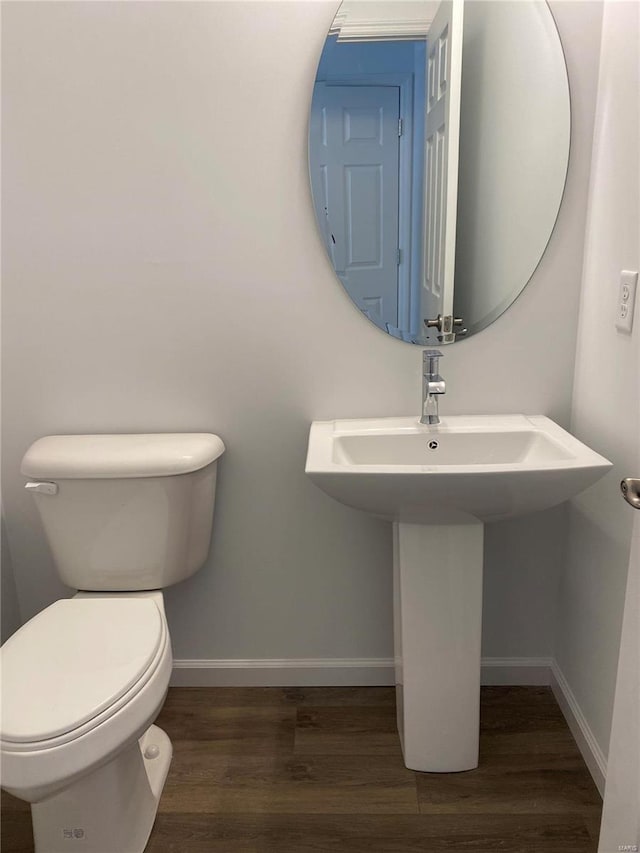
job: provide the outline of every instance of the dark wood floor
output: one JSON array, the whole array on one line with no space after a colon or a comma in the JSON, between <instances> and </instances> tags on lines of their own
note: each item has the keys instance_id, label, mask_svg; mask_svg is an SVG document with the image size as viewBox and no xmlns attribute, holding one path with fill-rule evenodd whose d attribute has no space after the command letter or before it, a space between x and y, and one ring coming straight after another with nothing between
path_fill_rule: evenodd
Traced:
<instances>
[{"instance_id":1,"label":"dark wood floor","mask_svg":"<svg viewBox=\"0 0 640 853\"><path fill-rule=\"evenodd\" d=\"M480 763L478 770L452 774L420 774L404 768L395 723L393 688L172 688L158 722L173 741L174 756L147 853L447 853L466 851L477 853L596 853L601 799L549 688L482 688ZM2 853L29 853L33 848L28 806L3 793L2 808Z\"/></svg>"}]
</instances>

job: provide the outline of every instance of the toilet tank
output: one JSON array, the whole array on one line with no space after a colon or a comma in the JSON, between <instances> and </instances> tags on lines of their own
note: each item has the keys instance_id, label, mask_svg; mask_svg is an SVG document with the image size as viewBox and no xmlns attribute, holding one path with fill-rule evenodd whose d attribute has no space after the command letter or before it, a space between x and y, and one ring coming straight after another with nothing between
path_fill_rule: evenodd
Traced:
<instances>
[{"instance_id":1,"label":"toilet tank","mask_svg":"<svg viewBox=\"0 0 640 853\"><path fill-rule=\"evenodd\" d=\"M65 435L44 437L33 443L23 458L21 470L31 480L25 486L34 496L61 580L73 589L95 591L114 591L159 589L179 582L196 572L205 562L210 544L214 508L217 461L225 449L222 440L214 434L136 434L132 435Z\"/></svg>"}]
</instances>

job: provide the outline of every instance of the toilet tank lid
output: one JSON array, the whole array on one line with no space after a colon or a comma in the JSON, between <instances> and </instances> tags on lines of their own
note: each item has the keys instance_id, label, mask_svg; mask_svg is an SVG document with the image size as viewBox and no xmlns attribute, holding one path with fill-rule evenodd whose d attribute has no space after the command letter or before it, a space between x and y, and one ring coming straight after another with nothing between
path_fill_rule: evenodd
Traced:
<instances>
[{"instance_id":1,"label":"toilet tank lid","mask_svg":"<svg viewBox=\"0 0 640 853\"><path fill-rule=\"evenodd\" d=\"M102 479L172 476L192 472L205 467L217 459L225 450L224 442L216 435L204 433L165 433L161 434L56 435L40 438L28 449L22 461L21 471L26 476L36 478Z\"/></svg>"}]
</instances>

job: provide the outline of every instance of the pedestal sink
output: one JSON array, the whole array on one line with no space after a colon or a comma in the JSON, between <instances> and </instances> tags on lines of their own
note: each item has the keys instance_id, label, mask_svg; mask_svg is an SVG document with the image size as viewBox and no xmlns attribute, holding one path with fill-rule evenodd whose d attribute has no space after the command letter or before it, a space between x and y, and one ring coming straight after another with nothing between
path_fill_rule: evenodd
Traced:
<instances>
[{"instance_id":1,"label":"pedestal sink","mask_svg":"<svg viewBox=\"0 0 640 853\"><path fill-rule=\"evenodd\" d=\"M312 423L305 472L326 493L341 502L393 522L394 552L394 637L398 728L406 766L419 771L448 772L472 769L478 765L480 660L484 523L506 519L558 505L598 480L612 464L544 416L446 416L438 426L421 425L417 417L328 421Z\"/></svg>"}]
</instances>

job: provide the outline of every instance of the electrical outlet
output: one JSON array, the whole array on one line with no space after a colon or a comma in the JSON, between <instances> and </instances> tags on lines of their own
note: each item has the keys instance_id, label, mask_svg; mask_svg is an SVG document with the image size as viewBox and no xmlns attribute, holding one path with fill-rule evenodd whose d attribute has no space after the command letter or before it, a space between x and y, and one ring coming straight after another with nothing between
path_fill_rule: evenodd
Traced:
<instances>
[{"instance_id":1,"label":"electrical outlet","mask_svg":"<svg viewBox=\"0 0 640 853\"><path fill-rule=\"evenodd\" d=\"M616 319L615 325L618 330L630 334L632 330L636 290L638 279L638 272L623 270L620 275L620 284L617 304Z\"/></svg>"}]
</instances>

